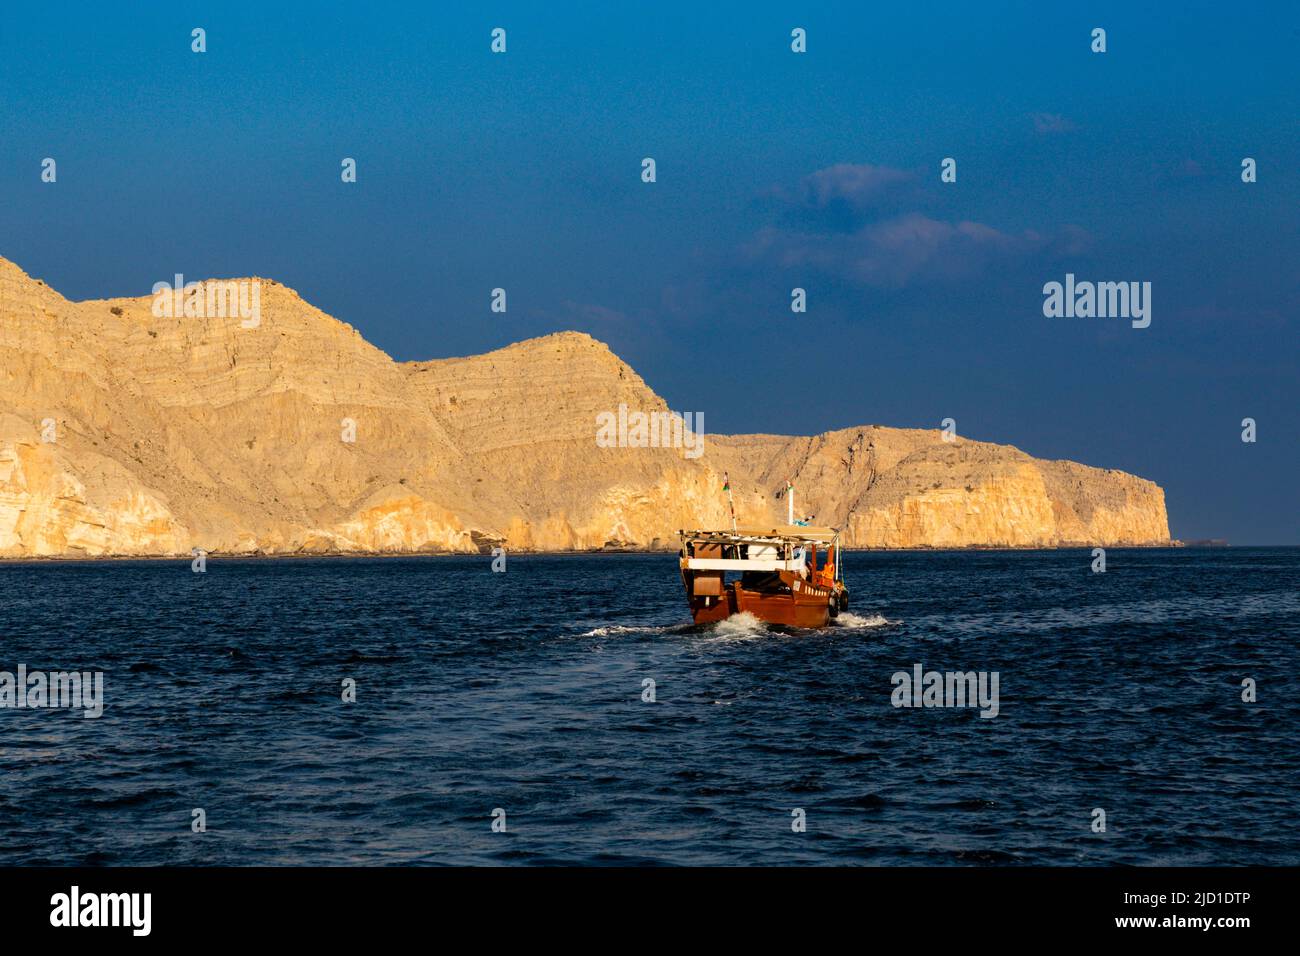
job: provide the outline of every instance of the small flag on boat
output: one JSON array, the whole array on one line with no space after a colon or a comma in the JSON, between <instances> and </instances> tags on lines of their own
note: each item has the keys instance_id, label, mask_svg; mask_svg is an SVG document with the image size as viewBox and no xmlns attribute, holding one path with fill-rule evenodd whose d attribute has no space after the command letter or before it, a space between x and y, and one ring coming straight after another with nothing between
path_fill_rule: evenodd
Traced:
<instances>
[{"instance_id":1,"label":"small flag on boat","mask_svg":"<svg viewBox=\"0 0 1300 956\"><path fill-rule=\"evenodd\" d=\"M723 491L730 491L729 479L724 471L724 480Z\"/></svg>"}]
</instances>

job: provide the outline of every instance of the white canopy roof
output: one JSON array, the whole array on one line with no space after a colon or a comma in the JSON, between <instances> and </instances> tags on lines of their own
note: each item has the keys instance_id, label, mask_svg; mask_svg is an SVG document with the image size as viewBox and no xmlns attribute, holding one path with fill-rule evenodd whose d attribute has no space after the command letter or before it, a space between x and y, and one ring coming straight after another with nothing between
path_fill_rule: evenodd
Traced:
<instances>
[{"instance_id":1,"label":"white canopy roof","mask_svg":"<svg viewBox=\"0 0 1300 956\"><path fill-rule=\"evenodd\" d=\"M839 530L828 527L809 527L782 524L782 525L738 527L736 531L709 531L699 530L678 532L684 537L689 538L727 540L782 539L811 542L832 542L839 536Z\"/></svg>"}]
</instances>

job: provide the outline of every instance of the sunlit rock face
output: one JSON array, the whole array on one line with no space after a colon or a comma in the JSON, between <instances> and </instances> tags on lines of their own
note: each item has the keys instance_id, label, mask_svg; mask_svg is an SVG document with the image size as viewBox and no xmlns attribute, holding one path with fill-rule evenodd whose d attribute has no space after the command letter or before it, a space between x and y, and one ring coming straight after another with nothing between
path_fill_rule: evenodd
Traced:
<instances>
[{"instance_id":1,"label":"sunlit rock face","mask_svg":"<svg viewBox=\"0 0 1300 956\"><path fill-rule=\"evenodd\" d=\"M485 552L499 545L511 549L675 548L678 528L728 528L731 519L722 479L728 474L740 523L784 522L787 504L776 495L792 479L799 513L844 529L850 546L880 548L1161 544L1170 539L1162 489L1123 472L1033 458L1012 447L944 437L937 431L862 426L809 437L704 435L702 447L659 433L648 448L634 417L667 412L667 405L605 345L581 333L563 332L472 357L398 364L356 332L271 280L234 280L258 283L259 317L159 314L154 296L73 303L0 258L0 557L185 556L195 548L218 554ZM612 443L600 429L618 417L633 421Z\"/></svg>"}]
</instances>

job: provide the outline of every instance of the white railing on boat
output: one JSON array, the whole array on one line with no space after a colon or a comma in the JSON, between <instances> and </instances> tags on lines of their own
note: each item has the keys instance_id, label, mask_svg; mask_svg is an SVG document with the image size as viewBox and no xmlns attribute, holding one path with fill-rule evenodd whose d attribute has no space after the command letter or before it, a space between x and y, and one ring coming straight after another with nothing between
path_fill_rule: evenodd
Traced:
<instances>
[{"instance_id":1,"label":"white railing on boat","mask_svg":"<svg viewBox=\"0 0 1300 956\"><path fill-rule=\"evenodd\" d=\"M752 559L729 559L686 557L681 559L684 567L691 570L735 571L768 571L797 570L800 566L800 562L778 558Z\"/></svg>"}]
</instances>

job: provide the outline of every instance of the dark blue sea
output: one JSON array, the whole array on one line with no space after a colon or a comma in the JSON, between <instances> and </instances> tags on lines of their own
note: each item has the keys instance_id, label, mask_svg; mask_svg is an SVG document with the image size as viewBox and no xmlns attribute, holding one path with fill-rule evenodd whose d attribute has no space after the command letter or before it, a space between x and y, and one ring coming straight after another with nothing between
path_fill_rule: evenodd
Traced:
<instances>
[{"instance_id":1,"label":"dark blue sea","mask_svg":"<svg viewBox=\"0 0 1300 956\"><path fill-rule=\"evenodd\" d=\"M0 564L0 671L103 671L105 707L97 720L70 709L0 708L0 864L705 864L744 865L831 864L1300 864L1300 549L1109 550L1105 574L1092 573L1090 552L849 553L850 613L826 631L779 632L748 621L690 627L673 555L509 556L506 573L493 573L489 557L238 560L210 557L206 574L192 574L189 561ZM970 707L893 707L893 674L932 670L998 673L999 711L991 720ZM342 701L344 679L355 680L355 702ZM1243 679L1254 680L1257 700L1243 701ZM1106 831L1094 833L1095 809L1105 810ZM504 833L491 829L496 809L504 811ZM191 830L200 807L207 831ZM791 828L802 809L806 832Z\"/></svg>"}]
</instances>

